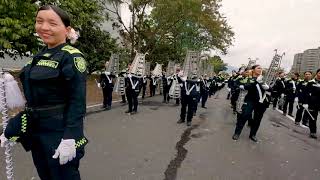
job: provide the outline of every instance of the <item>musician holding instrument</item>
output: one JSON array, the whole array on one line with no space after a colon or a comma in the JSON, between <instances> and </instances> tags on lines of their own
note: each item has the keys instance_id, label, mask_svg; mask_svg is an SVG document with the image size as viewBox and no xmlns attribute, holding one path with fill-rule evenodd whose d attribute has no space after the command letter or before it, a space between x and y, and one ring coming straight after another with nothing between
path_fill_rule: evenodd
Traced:
<instances>
[{"instance_id":1,"label":"musician holding instrument","mask_svg":"<svg viewBox=\"0 0 320 180\"><path fill-rule=\"evenodd\" d=\"M99 82L98 87L99 85L102 89L103 95L103 104L102 108L106 110L110 110L111 109L112 101L112 96L114 85L114 78L116 78L117 77L113 74L110 73L112 72L107 71L109 65L109 61L106 61L105 65L106 71L105 71L102 73L101 73Z\"/></svg>"},{"instance_id":2,"label":"musician holding instrument","mask_svg":"<svg viewBox=\"0 0 320 180\"><path fill-rule=\"evenodd\" d=\"M302 119L302 125L308 126L308 122L306 116L308 114L303 113L304 111L303 104L306 104L306 98L308 97L307 90L307 85L310 80L311 80L312 76L312 72L310 71L306 71L304 74L304 80L300 81L297 86L297 90L298 102L296 115L295 120L295 124L298 125L299 125Z\"/></svg>"},{"instance_id":3,"label":"musician holding instrument","mask_svg":"<svg viewBox=\"0 0 320 180\"><path fill-rule=\"evenodd\" d=\"M267 106L268 108L269 99L266 92L269 88L267 84L262 81L262 69L260 65L256 65L252 66L252 78L249 82L244 85L240 85L240 88L248 91L247 95L245 96L244 103L242 107L242 111L241 115L237 117L237 122L234 134L232 138L234 140L238 140L246 121L250 119L253 112L253 120L251 126L250 134L249 137L252 141L257 142L256 134L260 126L260 123L262 119L263 115L266 110Z\"/></svg>"},{"instance_id":4,"label":"musician holding instrument","mask_svg":"<svg viewBox=\"0 0 320 180\"><path fill-rule=\"evenodd\" d=\"M296 87L298 83L299 73L294 73L292 76L292 78L285 81L285 87L286 87L284 92L285 96L285 99L283 107L283 115L286 116L287 114L288 106L289 104L289 111L288 115L292 117L293 117L293 109L294 101L296 97Z\"/></svg>"},{"instance_id":5,"label":"musician holding instrument","mask_svg":"<svg viewBox=\"0 0 320 180\"><path fill-rule=\"evenodd\" d=\"M318 112L320 109L320 70L319 68L316 72L315 78L313 80L309 81L306 88L307 94L309 96L307 96L305 104L303 104L303 107L305 111L304 113L307 114L308 122L309 120L310 138L318 139L317 138L317 120Z\"/></svg>"},{"instance_id":6,"label":"musician holding instrument","mask_svg":"<svg viewBox=\"0 0 320 180\"><path fill-rule=\"evenodd\" d=\"M275 109L278 103L279 99L280 98L284 98L285 86L285 76L284 72L279 72L278 75L278 77L273 87L272 88L272 95L271 95L273 98L273 109ZM282 111L282 107L279 106L279 110L280 108Z\"/></svg>"}]
</instances>

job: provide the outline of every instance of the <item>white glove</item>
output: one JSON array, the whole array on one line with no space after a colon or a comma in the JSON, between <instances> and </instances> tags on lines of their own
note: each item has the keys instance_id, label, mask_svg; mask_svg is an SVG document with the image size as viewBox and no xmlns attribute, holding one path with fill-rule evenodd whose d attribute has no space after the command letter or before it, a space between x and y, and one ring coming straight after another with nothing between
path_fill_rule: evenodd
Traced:
<instances>
[{"instance_id":1,"label":"white glove","mask_svg":"<svg viewBox=\"0 0 320 180\"><path fill-rule=\"evenodd\" d=\"M299 101L298 98L295 98L295 102L298 102Z\"/></svg>"},{"instance_id":2,"label":"white glove","mask_svg":"<svg viewBox=\"0 0 320 180\"><path fill-rule=\"evenodd\" d=\"M131 78L133 76L130 74L128 74L127 77Z\"/></svg>"},{"instance_id":3,"label":"white glove","mask_svg":"<svg viewBox=\"0 0 320 180\"><path fill-rule=\"evenodd\" d=\"M268 90L269 88L270 87L266 84L263 84L262 87L264 90Z\"/></svg>"},{"instance_id":4,"label":"white glove","mask_svg":"<svg viewBox=\"0 0 320 180\"><path fill-rule=\"evenodd\" d=\"M302 104L303 108L308 109L308 104L303 104L303 106Z\"/></svg>"},{"instance_id":5,"label":"white glove","mask_svg":"<svg viewBox=\"0 0 320 180\"><path fill-rule=\"evenodd\" d=\"M2 133L0 137L1 145L1 147L5 147L5 143L9 140L4 136L4 133Z\"/></svg>"},{"instance_id":6,"label":"white glove","mask_svg":"<svg viewBox=\"0 0 320 180\"><path fill-rule=\"evenodd\" d=\"M229 88L226 89L230 92L232 90Z\"/></svg>"},{"instance_id":7,"label":"white glove","mask_svg":"<svg viewBox=\"0 0 320 180\"><path fill-rule=\"evenodd\" d=\"M281 98L284 98L285 95L283 94L281 94Z\"/></svg>"},{"instance_id":8,"label":"white glove","mask_svg":"<svg viewBox=\"0 0 320 180\"><path fill-rule=\"evenodd\" d=\"M240 85L239 88L243 90L245 90L244 85Z\"/></svg>"},{"instance_id":9,"label":"white glove","mask_svg":"<svg viewBox=\"0 0 320 180\"><path fill-rule=\"evenodd\" d=\"M101 84L99 83L97 83L98 88L101 88Z\"/></svg>"},{"instance_id":10,"label":"white glove","mask_svg":"<svg viewBox=\"0 0 320 180\"><path fill-rule=\"evenodd\" d=\"M70 161L76 157L76 147L75 140L73 139L68 139L66 140L62 140L60 144L56 150L54 155L53 156L54 159L57 159L59 156L59 161L60 165L63 165Z\"/></svg>"}]
</instances>

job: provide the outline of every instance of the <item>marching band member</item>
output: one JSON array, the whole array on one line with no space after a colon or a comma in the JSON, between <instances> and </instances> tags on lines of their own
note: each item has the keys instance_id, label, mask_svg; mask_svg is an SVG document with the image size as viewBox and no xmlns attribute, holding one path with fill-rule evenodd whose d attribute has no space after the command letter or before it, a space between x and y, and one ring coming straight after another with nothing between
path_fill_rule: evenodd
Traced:
<instances>
[{"instance_id":1,"label":"marching band member","mask_svg":"<svg viewBox=\"0 0 320 180\"><path fill-rule=\"evenodd\" d=\"M201 103L201 107L206 109L207 107L205 106L209 95L210 85L208 81L208 78L206 74L202 77L201 75L200 82L200 87Z\"/></svg>"},{"instance_id":2,"label":"marching band member","mask_svg":"<svg viewBox=\"0 0 320 180\"><path fill-rule=\"evenodd\" d=\"M305 109L305 114L307 114L308 122L309 120L310 137L316 139L317 139L317 120L318 112L320 109L320 70L319 68L316 72L315 78L313 80L309 81L306 88L307 92L307 96L305 104L303 104L303 108Z\"/></svg>"},{"instance_id":3,"label":"marching band member","mask_svg":"<svg viewBox=\"0 0 320 180\"><path fill-rule=\"evenodd\" d=\"M198 99L197 99L200 89L196 74L192 75L191 80L184 80L182 77L182 73L180 73L178 79L181 89L181 107L180 118L178 122L176 123L180 124L185 122L185 119L186 117L187 119L187 126L191 126L193 116L195 111L195 106L196 108ZM187 113L187 117L186 116L186 112ZM188 111L187 109L188 107Z\"/></svg>"},{"instance_id":4,"label":"marching band member","mask_svg":"<svg viewBox=\"0 0 320 180\"><path fill-rule=\"evenodd\" d=\"M299 74L298 73L294 73L291 79L285 81L285 87L286 87L284 92L285 96L285 101L283 107L283 115L286 116L287 114L288 104L289 106L289 111L288 115L292 117L294 116L292 115L294 102L296 95L296 88L299 76Z\"/></svg>"},{"instance_id":5,"label":"marching band member","mask_svg":"<svg viewBox=\"0 0 320 180\"><path fill-rule=\"evenodd\" d=\"M266 90L268 90L269 86L263 83L261 79L262 69L260 65L256 65L252 66L252 79L250 79L250 82L245 85L240 85L240 88L248 91L248 93L245 97L243 106L242 107L242 112L240 116L238 116L235 131L233 137L231 138L237 141L239 137L246 122L246 121L250 119L253 112L253 120L251 124L251 128L249 137L252 141L257 142L256 134L258 130L264 113L268 105L268 99L266 95Z\"/></svg>"},{"instance_id":6,"label":"marching band member","mask_svg":"<svg viewBox=\"0 0 320 180\"><path fill-rule=\"evenodd\" d=\"M273 109L275 109L278 103L279 99L280 98L284 98L285 86L285 76L284 72L279 72L278 75L279 76L276 81L273 87L272 88L273 105ZM278 108L282 110L282 107L280 107Z\"/></svg>"},{"instance_id":7,"label":"marching band member","mask_svg":"<svg viewBox=\"0 0 320 180\"><path fill-rule=\"evenodd\" d=\"M302 119L302 125L308 126L308 122L306 116L308 114L304 114L303 111L304 111L303 104L306 104L306 98L308 97L307 90L307 85L310 80L311 80L312 76L312 72L310 71L306 71L304 74L304 80L300 81L297 86L297 90L298 102L296 115L295 120L295 124L298 125L299 125Z\"/></svg>"},{"instance_id":8,"label":"marching band member","mask_svg":"<svg viewBox=\"0 0 320 180\"><path fill-rule=\"evenodd\" d=\"M135 114L137 113L138 103L138 97L140 88L141 78L135 75L130 73L130 70L132 65L130 63L129 66L129 72L126 78L125 79L125 90L128 103L128 109L125 113Z\"/></svg>"},{"instance_id":9,"label":"marching band member","mask_svg":"<svg viewBox=\"0 0 320 180\"><path fill-rule=\"evenodd\" d=\"M102 108L106 109L104 110L109 110L111 109L112 99L112 94L114 86L114 79L116 76L107 71L104 71L100 76L99 85L102 89L103 93L103 104ZM109 64L109 61L106 61L105 66L106 70Z\"/></svg>"}]
</instances>

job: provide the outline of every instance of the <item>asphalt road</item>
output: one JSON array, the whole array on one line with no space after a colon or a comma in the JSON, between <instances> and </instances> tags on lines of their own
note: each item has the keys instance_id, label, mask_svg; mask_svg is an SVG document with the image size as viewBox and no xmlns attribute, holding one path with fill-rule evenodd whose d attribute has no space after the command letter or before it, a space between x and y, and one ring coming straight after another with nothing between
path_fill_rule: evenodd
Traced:
<instances>
[{"instance_id":1,"label":"asphalt road","mask_svg":"<svg viewBox=\"0 0 320 180\"><path fill-rule=\"evenodd\" d=\"M86 135L90 141L86 148L86 156L81 162L81 174L83 180L285 180L320 180L320 141L308 138L308 129L299 126L295 126L293 121L270 108L265 114L257 137L261 140L257 143L248 140L249 128L245 127L239 140L234 142L231 138L235 127L236 117L232 112L229 103L225 98L226 94L222 90L217 97L213 97L207 102L208 109L199 108L191 127L175 124L179 116L180 107L175 107L173 103L163 104L159 96L143 100L139 107L139 113L135 115L123 114L127 107L116 103L111 111L102 111L97 107L89 109L85 124ZM32 162L30 153L23 152L21 145L16 145L14 149L15 179L20 180L38 179ZM5 180L4 171L3 150L0 149L0 180Z\"/></svg>"}]
</instances>

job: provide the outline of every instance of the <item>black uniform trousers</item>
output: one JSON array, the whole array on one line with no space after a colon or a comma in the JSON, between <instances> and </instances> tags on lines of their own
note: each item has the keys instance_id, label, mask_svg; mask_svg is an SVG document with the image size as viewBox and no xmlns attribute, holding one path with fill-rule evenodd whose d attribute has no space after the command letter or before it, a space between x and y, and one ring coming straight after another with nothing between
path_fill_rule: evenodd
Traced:
<instances>
[{"instance_id":1,"label":"black uniform trousers","mask_svg":"<svg viewBox=\"0 0 320 180\"><path fill-rule=\"evenodd\" d=\"M165 102L169 102L170 99L169 94L170 87L163 87L163 101Z\"/></svg>"},{"instance_id":2,"label":"black uniform trousers","mask_svg":"<svg viewBox=\"0 0 320 180\"><path fill-rule=\"evenodd\" d=\"M260 126L261 121L264 113L266 110L266 109L265 105L261 103L245 102L246 104L245 103L242 107L242 112L239 117L238 115L237 122L235 132L235 134L240 135L244 126L246 123L246 121L252 118L252 113L254 113L253 115L253 119L250 124L251 128L250 133L250 137L252 136L256 136L256 134Z\"/></svg>"},{"instance_id":3,"label":"black uniform trousers","mask_svg":"<svg viewBox=\"0 0 320 180\"><path fill-rule=\"evenodd\" d=\"M180 119L183 121L185 121L186 115L187 113L187 122L191 122L193 117L193 114L197 105L197 101L198 101L197 97L189 95L183 95L181 98L181 108ZM188 106L188 111L187 109Z\"/></svg>"},{"instance_id":4,"label":"black uniform trousers","mask_svg":"<svg viewBox=\"0 0 320 180\"><path fill-rule=\"evenodd\" d=\"M317 133L317 120L318 112L320 109L319 107L314 106L310 106L310 103L309 106L308 110L310 113L310 114L306 111L304 112L306 113L304 113L307 118L307 120L309 123L310 134L311 133ZM311 113L311 117L310 115Z\"/></svg>"},{"instance_id":5,"label":"black uniform trousers","mask_svg":"<svg viewBox=\"0 0 320 180\"><path fill-rule=\"evenodd\" d=\"M274 94L273 99L273 108L277 108L275 107L277 106L280 95L276 94Z\"/></svg>"},{"instance_id":6,"label":"black uniform trousers","mask_svg":"<svg viewBox=\"0 0 320 180\"><path fill-rule=\"evenodd\" d=\"M33 117L32 122L32 126L31 147L31 152L34 164L36 167L39 176L41 180L80 180L79 165L80 160L84 155L84 148L77 149L76 158L64 165L59 165L59 156L56 160L51 157L55 154L55 149L57 149L63 137L63 120L60 119L63 118L63 115L56 115L56 116L37 118Z\"/></svg>"},{"instance_id":7,"label":"black uniform trousers","mask_svg":"<svg viewBox=\"0 0 320 180\"><path fill-rule=\"evenodd\" d=\"M202 107L205 107L208 97L209 94L208 91L203 91L205 92L201 92L201 103Z\"/></svg>"},{"instance_id":8,"label":"black uniform trousers","mask_svg":"<svg viewBox=\"0 0 320 180\"><path fill-rule=\"evenodd\" d=\"M113 89L111 88L102 88L103 92L103 107L111 107L112 101L112 95Z\"/></svg>"},{"instance_id":9,"label":"black uniform trousers","mask_svg":"<svg viewBox=\"0 0 320 180\"><path fill-rule=\"evenodd\" d=\"M126 101L126 96L125 95L121 95L122 101L122 103L125 103Z\"/></svg>"},{"instance_id":10,"label":"black uniform trousers","mask_svg":"<svg viewBox=\"0 0 320 180\"><path fill-rule=\"evenodd\" d=\"M283 107L283 113L287 113L288 107L289 104L289 109L288 114L292 115L293 111L294 102L295 96L290 94L291 95L286 95L285 97L285 101Z\"/></svg>"},{"instance_id":11,"label":"black uniform trousers","mask_svg":"<svg viewBox=\"0 0 320 180\"><path fill-rule=\"evenodd\" d=\"M142 87L142 98L144 98L146 93L146 84L143 84Z\"/></svg>"},{"instance_id":12,"label":"black uniform trousers","mask_svg":"<svg viewBox=\"0 0 320 180\"><path fill-rule=\"evenodd\" d=\"M295 122L300 123L302 120L302 124L304 125L307 125L308 121L307 116L307 112L304 112L304 108L303 108L302 104L298 104L297 106L297 110L295 120Z\"/></svg>"},{"instance_id":13,"label":"black uniform trousers","mask_svg":"<svg viewBox=\"0 0 320 180\"><path fill-rule=\"evenodd\" d=\"M136 111L137 111L138 103L138 96L139 92L134 91L136 90L130 89L126 89L126 93L128 104L129 109L128 110L129 112Z\"/></svg>"},{"instance_id":14,"label":"black uniform trousers","mask_svg":"<svg viewBox=\"0 0 320 180\"><path fill-rule=\"evenodd\" d=\"M238 99L240 92L241 91L233 91L231 97L231 103L234 113L236 110L236 103Z\"/></svg>"},{"instance_id":15,"label":"black uniform trousers","mask_svg":"<svg viewBox=\"0 0 320 180\"><path fill-rule=\"evenodd\" d=\"M150 85L150 97L155 96L155 94L156 86L152 84L152 82L150 82L151 84Z\"/></svg>"}]
</instances>

